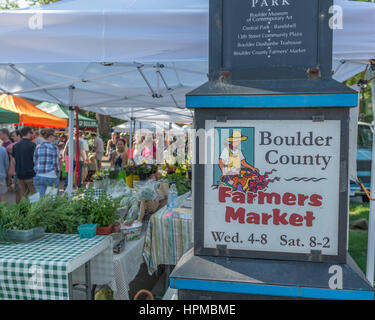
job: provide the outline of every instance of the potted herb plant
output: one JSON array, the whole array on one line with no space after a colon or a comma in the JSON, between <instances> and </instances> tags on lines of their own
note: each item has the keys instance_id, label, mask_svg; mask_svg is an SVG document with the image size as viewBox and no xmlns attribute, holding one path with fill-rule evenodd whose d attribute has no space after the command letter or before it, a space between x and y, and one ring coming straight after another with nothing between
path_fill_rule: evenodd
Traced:
<instances>
[{"instance_id":1,"label":"potted herb plant","mask_svg":"<svg viewBox=\"0 0 375 320\"><path fill-rule=\"evenodd\" d=\"M109 179L112 180L116 180L118 176L118 170L117 172L114 168L110 168L112 169L109 169Z\"/></svg>"},{"instance_id":2,"label":"potted herb plant","mask_svg":"<svg viewBox=\"0 0 375 320\"><path fill-rule=\"evenodd\" d=\"M93 202L92 211L93 223L98 224L97 231L97 235L107 235L112 233L113 226L117 218L118 218L117 213L117 207L115 201L108 195L104 193L100 196L98 198L94 198Z\"/></svg>"},{"instance_id":3,"label":"potted herb plant","mask_svg":"<svg viewBox=\"0 0 375 320\"><path fill-rule=\"evenodd\" d=\"M43 216L41 213L30 215L31 204L28 200L24 200L17 204L13 204L6 208L5 206L1 208L0 227L1 234L0 237L4 240L26 242L31 241L44 235L45 229L43 226L44 223Z\"/></svg>"},{"instance_id":4,"label":"potted herb plant","mask_svg":"<svg viewBox=\"0 0 375 320\"><path fill-rule=\"evenodd\" d=\"M149 166L148 168L147 164L143 164L139 166L138 171L139 176L141 181L143 181L147 179L147 176L150 171Z\"/></svg>"}]
</instances>

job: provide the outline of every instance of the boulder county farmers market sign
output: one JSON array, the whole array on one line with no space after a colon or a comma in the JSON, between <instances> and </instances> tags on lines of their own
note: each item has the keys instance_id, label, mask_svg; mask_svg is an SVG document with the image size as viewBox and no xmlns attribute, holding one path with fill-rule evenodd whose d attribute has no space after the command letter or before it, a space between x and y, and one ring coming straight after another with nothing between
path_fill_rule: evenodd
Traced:
<instances>
[{"instance_id":1,"label":"boulder county farmers market sign","mask_svg":"<svg viewBox=\"0 0 375 320\"><path fill-rule=\"evenodd\" d=\"M339 186L340 158L340 121L332 120L321 122L286 120L245 121L237 120L221 123L207 119L205 128L214 132L213 165L206 165L205 175L204 248L215 248L219 245L225 245L228 250L247 250L289 253L309 253L313 250L317 250L326 255L338 255Z\"/></svg>"}]
</instances>

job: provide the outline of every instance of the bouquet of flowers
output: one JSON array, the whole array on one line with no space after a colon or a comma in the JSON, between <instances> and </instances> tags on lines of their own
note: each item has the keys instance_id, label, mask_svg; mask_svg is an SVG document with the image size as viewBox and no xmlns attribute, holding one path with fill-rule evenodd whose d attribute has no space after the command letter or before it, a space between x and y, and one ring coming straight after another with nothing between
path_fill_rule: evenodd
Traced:
<instances>
[{"instance_id":1,"label":"bouquet of flowers","mask_svg":"<svg viewBox=\"0 0 375 320\"><path fill-rule=\"evenodd\" d=\"M92 178L94 182L95 181L102 181L108 178L109 178L110 174L109 170L107 169L102 169L104 170L100 170L95 173Z\"/></svg>"}]
</instances>

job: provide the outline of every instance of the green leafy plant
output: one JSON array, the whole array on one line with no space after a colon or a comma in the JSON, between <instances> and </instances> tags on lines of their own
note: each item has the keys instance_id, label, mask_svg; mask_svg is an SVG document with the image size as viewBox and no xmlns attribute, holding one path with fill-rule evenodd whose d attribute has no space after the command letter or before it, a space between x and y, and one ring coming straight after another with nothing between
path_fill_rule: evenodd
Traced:
<instances>
[{"instance_id":1,"label":"green leafy plant","mask_svg":"<svg viewBox=\"0 0 375 320\"><path fill-rule=\"evenodd\" d=\"M178 173L171 173L173 174L168 174L163 177L169 182L169 185L171 185L172 181L175 181L177 190L179 196L184 194L190 191L191 189L191 180L187 178L185 176Z\"/></svg>"},{"instance_id":2,"label":"green leafy plant","mask_svg":"<svg viewBox=\"0 0 375 320\"><path fill-rule=\"evenodd\" d=\"M6 217L6 213L7 207L5 203L0 203L0 243L6 241L5 233L6 231L6 222L7 224Z\"/></svg>"},{"instance_id":3,"label":"green leafy plant","mask_svg":"<svg viewBox=\"0 0 375 320\"><path fill-rule=\"evenodd\" d=\"M109 225L114 223L118 217L117 214L118 203L113 200L110 196L104 193L98 197L95 197L94 190L89 188L85 192L84 201L85 203L82 209L84 213L89 214L91 222L89 223L94 223L101 227L109 226Z\"/></svg>"},{"instance_id":4,"label":"green leafy plant","mask_svg":"<svg viewBox=\"0 0 375 320\"><path fill-rule=\"evenodd\" d=\"M119 175L121 172L121 176L122 176L126 177L131 175L132 173L130 167L126 166L120 171Z\"/></svg>"},{"instance_id":5,"label":"green leafy plant","mask_svg":"<svg viewBox=\"0 0 375 320\"><path fill-rule=\"evenodd\" d=\"M25 230L34 228L39 226L36 224L39 223L32 218L34 217L29 217L28 215L31 205L28 200L23 200L18 204L14 204L10 205L8 209L4 213L3 221L5 229L20 230Z\"/></svg>"},{"instance_id":6,"label":"green leafy plant","mask_svg":"<svg viewBox=\"0 0 375 320\"><path fill-rule=\"evenodd\" d=\"M143 165L138 166L138 174L147 174L151 172L151 166L150 166L146 164L141 164Z\"/></svg>"},{"instance_id":7,"label":"green leafy plant","mask_svg":"<svg viewBox=\"0 0 375 320\"><path fill-rule=\"evenodd\" d=\"M118 171L117 171L114 169L110 169L109 172L109 177L108 175L109 179L115 180L116 178L117 180L118 175Z\"/></svg>"},{"instance_id":8,"label":"green leafy plant","mask_svg":"<svg viewBox=\"0 0 375 320\"><path fill-rule=\"evenodd\" d=\"M158 169L158 166L154 164L152 166L151 164L151 169L150 173L153 174L157 173Z\"/></svg>"},{"instance_id":9,"label":"green leafy plant","mask_svg":"<svg viewBox=\"0 0 375 320\"><path fill-rule=\"evenodd\" d=\"M103 194L99 197L96 197L93 189L84 190L80 189L74 195L73 200L65 195L55 196L47 195L43 197L37 202L32 204L27 200L8 206L4 204L0 204L0 241L6 241L6 230L10 229L15 230L26 230L38 227L44 227L47 233L75 234L78 233L78 226L82 224L98 224L98 226L107 226L114 223L117 218L117 209L119 206L119 201L114 200L108 194Z\"/></svg>"}]
</instances>

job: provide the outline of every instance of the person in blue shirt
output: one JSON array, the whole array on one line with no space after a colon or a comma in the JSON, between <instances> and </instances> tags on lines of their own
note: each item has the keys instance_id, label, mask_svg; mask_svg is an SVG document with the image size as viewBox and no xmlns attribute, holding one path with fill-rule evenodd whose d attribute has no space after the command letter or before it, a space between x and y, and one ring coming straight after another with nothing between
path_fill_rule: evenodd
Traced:
<instances>
[{"instance_id":1,"label":"person in blue shirt","mask_svg":"<svg viewBox=\"0 0 375 320\"><path fill-rule=\"evenodd\" d=\"M45 193L48 187L55 187L59 191L59 178L60 174L59 157L59 151L58 147L54 144L56 137L54 130L50 128L45 128L41 130L41 135L44 139L44 142L38 145L35 150L34 155L34 170L36 174L34 178L34 184L35 188L39 191L41 198Z\"/></svg>"}]
</instances>

